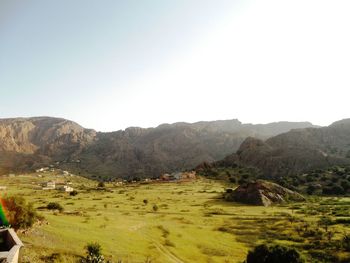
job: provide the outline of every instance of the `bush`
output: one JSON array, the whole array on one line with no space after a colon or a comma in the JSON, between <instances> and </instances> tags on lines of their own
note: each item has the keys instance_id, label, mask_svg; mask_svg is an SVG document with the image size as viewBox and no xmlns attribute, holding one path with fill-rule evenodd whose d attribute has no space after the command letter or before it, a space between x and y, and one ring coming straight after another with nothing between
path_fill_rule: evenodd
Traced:
<instances>
[{"instance_id":1,"label":"bush","mask_svg":"<svg viewBox=\"0 0 350 263\"><path fill-rule=\"evenodd\" d=\"M341 239L341 245L344 250L349 251L350 251L350 235L346 234L343 237L342 241Z\"/></svg>"},{"instance_id":2,"label":"bush","mask_svg":"<svg viewBox=\"0 0 350 263\"><path fill-rule=\"evenodd\" d=\"M100 181L102 182L99 182L97 186L98 188L102 188L106 186L105 185L104 182Z\"/></svg>"},{"instance_id":3,"label":"bush","mask_svg":"<svg viewBox=\"0 0 350 263\"><path fill-rule=\"evenodd\" d=\"M155 203L153 206L154 207L152 207L154 212L157 212L159 208L158 207Z\"/></svg>"},{"instance_id":4,"label":"bush","mask_svg":"<svg viewBox=\"0 0 350 263\"><path fill-rule=\"evenodd\" d=\"M237 183L237 179L234 177L230 177L229 180L230 182L236 184Z\"/></svg>"},{"instance_id":5,"label":"bush","mask_svg":"<svg viewBox=\"0 0 350 263\"><path fill-rule=\"evenodd\" d=\"M323 188L323 189L322 193L326 195L340 195L344 194L344 190L341 186L332 184L332 186Z\"/></svg>"},{"instance_id":6,"label":"bush","mask_svg":"<svg viewBox=\"0 0 350 263\"><path fill-rule=\"evenodd\" d=\"M23 197L15 196L10 197L6 197L2 199L3 208L6 212L6 217L8 222L2 222L2 224L7 226L9 225L16 230L22 228L28 228L32 226L38 217L38 216L31 203L27 204Z\"/></svg>"},{"instance_id":7,"label":"bush","mask_svg":"<svg viewBox=\"0 0 350 263\"><path fill-rule=\"evenodd\" d=\"M327 233L328 231L328 227L333 224L333 222L331 218L327 216L324 216L319 219L318 224L324 228Z\"/></svg>"},{"instance_id":8,"label":"bush","mask_svg":"<svg viewBox=\"0 0 350 263\"><path fill-rule=\"evenodd\" d=\"M49 204L48 202L47 209L52 210L59 210L57 211L62 212L64 209L59 203L55 202L50 202Z\"/></svg>"},{"instance_id":9,"label":"bush","mask_svg":"<svg viewBox=\"0 0 350 263\"><path fill-rule=\"evenodd\" d=\"M314 185L308 185L307 190L306 188L306 193L309 195L311 195L315 192L316 188Z\"/></svg>"},{"instance_id":10,"label":"bush","mask_svg":"<svg viewBox=\"0 0 350 263\"><path fill-rule=\"evenodd\" d=\"M75 190L74 189L71 193L70 191L70 196L75 196L79 193Z\"/></svg>"},{"instance_id":11,"label":"bush","mask_svg":"<svg viewBox=\"0 0 350 263\"><path fill-rule=\"evenodd\" d=\"M105 263L104 257L102 254L102 249L100 244L96 242L92 243L90 243L86 245L85 250L86 248L86 254L87 254L86 258L82 260L82 263Z\"/></svg>"},{"instance_id":12,"label":"bush","mask_svg":"<svg viewBox=\"0 0 350 263\"><path fill-rule=\"evenodd\" d=\"M269 246L262 244L264 245L258 245L258 246L254 248L254 250L249 252L247 256L246 263L272 263L277 262L300 263L304 262L304 261L297 250L283 246L277 245Z\"/></svg>"},{"instance_id":13,"label":"bush","mask_svg":"<svg viewBox=\"0 0 350 263\"><path fill-rule=\"evenodd\" d=\"M350 183L346 180L342 180L341 183L340 183L345 192L349 190L350 188Z\"/></svg>"}]
</instances>

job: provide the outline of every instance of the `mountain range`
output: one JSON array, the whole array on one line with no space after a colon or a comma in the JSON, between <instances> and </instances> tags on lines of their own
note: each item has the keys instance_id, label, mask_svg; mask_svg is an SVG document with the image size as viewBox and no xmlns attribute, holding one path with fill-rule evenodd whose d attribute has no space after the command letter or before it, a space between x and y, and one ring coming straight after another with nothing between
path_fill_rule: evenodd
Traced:
<instances>
[{"instance_id":1,"label":"mountain range","mask_svg":"<svg viewBox=\"0 0 350 263\"><path fill-rule=\"evenodd\" d=\"M133 127L113 132L100 132L90 129L86 129L72 121L60 118L44 117L0 119L0 174L15 172L32 171L40 167L52 164L76 173L102 180L107 180L113 178L156 177L165 172L172 172L192 168L201 162L206 161L210 162L218 160L237 151L246 138L252 137L262 140L296 129L301 129L317 127L308 122L279 122L267 124L244 124L236 119L191 123L162 124L154 128L145 128Z\"/></svg>"}]
</instances>

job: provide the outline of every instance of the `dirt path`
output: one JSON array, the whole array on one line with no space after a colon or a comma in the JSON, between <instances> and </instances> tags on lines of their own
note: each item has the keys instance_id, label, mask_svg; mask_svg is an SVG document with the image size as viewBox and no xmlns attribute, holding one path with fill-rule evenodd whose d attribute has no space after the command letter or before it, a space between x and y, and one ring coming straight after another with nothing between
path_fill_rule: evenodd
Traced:
<instances>
[{"instance_id":1,"label":"dirt path","mask_svg":"<svg viewBox=\"0 0 350 263\"><path fill-rule=\"evenodd\" d=\"M163 256L169 260L168 262L175 263L186 263L183 261L170 251L163 245L154 239L147 235L148 238L157 249Z\"/></svg>"}]
</instances>

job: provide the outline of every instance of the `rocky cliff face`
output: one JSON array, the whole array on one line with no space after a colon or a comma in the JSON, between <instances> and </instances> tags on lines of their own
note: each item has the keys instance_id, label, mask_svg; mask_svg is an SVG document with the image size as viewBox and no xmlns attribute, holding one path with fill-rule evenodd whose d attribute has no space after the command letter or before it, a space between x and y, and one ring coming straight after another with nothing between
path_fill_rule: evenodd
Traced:
<instances>
[{"instance_id":1,"label":"rocky cliff face","mask_svg":"<svg viewBox=\"0 0 350 263\"><path fill-rule=\"evenodd\" d=\"M42 117L38 117L36 118L28 118L4 119L0 120L0 151L5 152L13 152L25 154L38 154L53 157L61 157L78 153L83 148L92 142L97 133L92 130L88 130L83 128L74 122L63 119Z\"/></svg>"},{"instance_id":2,"label":"rocky cliff face","mask_svg":"<svg viewBox=\"0 0 350 263\"><path fill-rule=\"evenodd\" d=\"M37 117L35 118L27 118L5 119L0 119L0 174L11 172L15 172L31 170L43 165L48 165L55 159L66 160L80 153L82 149L92 143L96 134L94 131L85 129L73 122L64 119L43 117Z\"/></svg>"},{"instance_id":3,"label":"rocky cliff face","mask_svg":"<svg viewBox=\"0 0 350 263\"><path fill-rule=\"evenodd\" d=\"M203 161L214 161L220 159L236 150L247 136L255 136L262 139L287 131L291 128L298 128L311 127L311 123L289 123L285 122L262 125L242 124L238 120L216 121L210 122L163 124L155 128L144 129L136 127L132 127L125 130L108 133L97 132L86 129L71 121L59 118L41 117L32 118L0 119L0 173L26 168L31 169L41 165L58 161L65 168L90 176L95 176L106 179L116 177L148 177L157 176L161 173L191 168Z\"/></svg>"},{"instance_id":4,"label":"rocky cliff face","mask_svg":"<svg viewBox=\"0 0 350 263\"><path fill-rule=\"evenodd\" d=\"M228 191L225 195L225 199L229 201L233 201L248 204L254 205L269 206L275 204L287 202L294 201L294 202L305 201L305 198L300 194L274 183L261 180L260 181L248 183L241 185L232 191Z\"/></svg>"},{"instance_id":5,"label":"rocky cliff face","mask_svg":"<svg viewBox=\"0 0 350 263\"><path fill-rule=\"evenodd\" d=\"M226 161L234 162L244 166L251 166L259 168L265 177L272 178L294 174L299 174L313 169L324 168L334 165L346 165L350 164L350 120L343 120L323 128L314 128L298 129L272 137L265 141L254 138L248 138L243 142L238 150L235 154L226 157Z\"/></svg>"}]
</instances>

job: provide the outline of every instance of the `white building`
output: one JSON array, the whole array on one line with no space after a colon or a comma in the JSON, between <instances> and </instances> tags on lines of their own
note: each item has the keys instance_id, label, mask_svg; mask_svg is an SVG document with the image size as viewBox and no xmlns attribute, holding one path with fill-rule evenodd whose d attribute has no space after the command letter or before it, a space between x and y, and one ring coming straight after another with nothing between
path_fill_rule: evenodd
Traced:
<instances>
[{"instance_id":1,"label":"white building","mask_svg":"<svg viewBox=\"0 0 350 263\"><path fill-rule=\"evenodd\" d=\"M54 181L48 181L50 182L43 183L42 186L42 190L51 190L56 188L56 185Z\"/></svg>"},{"instance_id":2,"label":"white building","mask_svg":"<svg viewBox=\"0 0 350 263\"><path fill-rule=\"evenodd\" d=\"M74 189L71 187L67 185L62 185L64 186L60 186L58 189L58 190L66 192L72 192Z\"/></svg>"}]
</instances>

